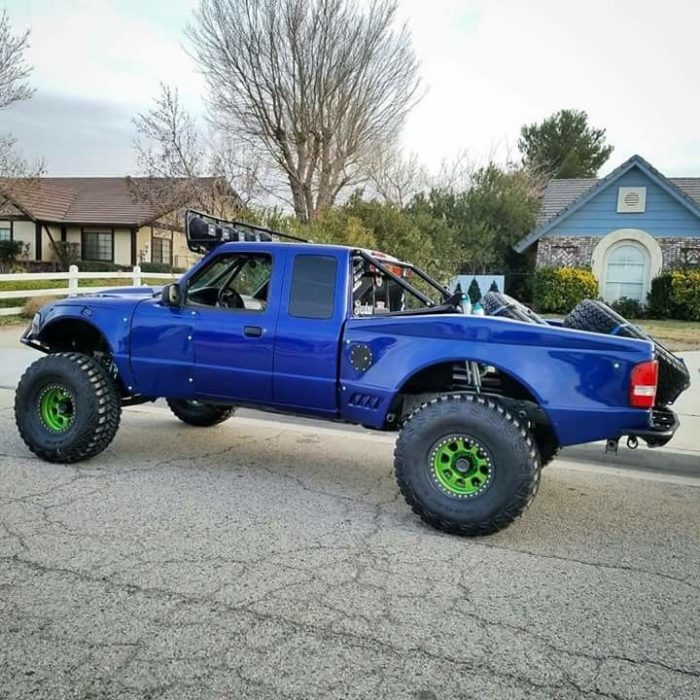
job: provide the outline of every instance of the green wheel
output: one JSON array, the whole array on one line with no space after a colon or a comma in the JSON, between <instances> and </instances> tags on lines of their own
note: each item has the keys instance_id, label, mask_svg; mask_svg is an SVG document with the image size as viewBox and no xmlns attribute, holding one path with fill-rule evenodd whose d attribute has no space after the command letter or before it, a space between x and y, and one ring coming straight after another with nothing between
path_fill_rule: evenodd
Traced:
<instances>
[{"instance_id":1,"label":"green wheel","mask_svg":"<svg viewBox=\"0 0 700 700\"><path fill-rule=\"evenodd\" d=\"M65 463L77 462L97 455L110 444L118 428L121 410L121 399L113 381L101 363L91 357L77 353L56 353L40 358L29 367L19 382L15 398L15 418L21 437L32 452L46 461Z\"/></svg>"},{"instance_id":2,"label":"green wheel","mask_svg":"<svg viewBox=\"0 0 700 700\"><path fill-rule=\"evenodd\" d=\"M395 451L395 469L398 484L407 502L422 519L433 526L450 533L471 536L491 534L506 527L522 514L533 498L538 488L541 468L538 448L528 430L500 404L482 397L466 394L443 396L423 405L409 417L400 434Z\"/></svg>"},{"instance_id":3,"label":"green wheel","mask_svg":"<svg viewBox=\"0 0 700 700\"><path fill-rule=\"evenodd\" d=\"M46 386L39 397L38 409L42 422L47 429L59 434L69 429L73 422L75 415L75 400L70 390L65 386L58 384Z\"/></svg>"},{"instance_id":4,"label":"green wheel","mask_svg":"<svg viewBox=\"0 0 700 700\"><path fill-rule=\"evenodd\" d=\"M432 474L440 488L448 494L464 498L475 496L486 490L492 482L493 468L491 459L487 450L479 442L468 436L461 434L447 436L439 441L433 450L431 458Z\"/></svg>"}]
</instances>

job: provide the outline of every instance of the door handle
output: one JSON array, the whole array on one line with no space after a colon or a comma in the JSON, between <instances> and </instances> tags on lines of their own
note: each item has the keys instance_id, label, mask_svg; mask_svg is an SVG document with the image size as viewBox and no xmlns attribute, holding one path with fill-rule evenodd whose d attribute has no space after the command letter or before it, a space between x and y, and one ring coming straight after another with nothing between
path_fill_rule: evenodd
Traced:
<instances>
[{"instance_id":1,"label":"door handle","mask_svg":"<svg viewBox=\"0 0 700 700\"><path fill-rule=\"evenodd\" d=\"M256 326L244 326L244 335L248 337L261 337L263 333L263 328Z\"/></svg>"}]
</instances>

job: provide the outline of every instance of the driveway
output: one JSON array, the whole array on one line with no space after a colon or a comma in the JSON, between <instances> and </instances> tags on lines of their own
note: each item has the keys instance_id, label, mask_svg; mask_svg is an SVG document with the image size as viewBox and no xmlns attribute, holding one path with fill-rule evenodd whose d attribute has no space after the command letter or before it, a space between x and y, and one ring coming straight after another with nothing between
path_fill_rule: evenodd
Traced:
<instances>
[{"instance_id":1,"label":"driveway","mask_svg":"<svg viewBox=\"0 0 700 700\"><path fill-rule=\"evenodd\" d=\"M10 390L0 390L0 436L3 475L0 484L0 698L381 698L423 700L466 698L699 698L700 481L690 477L634 472L621 474L560 459L545 472L540 493L521 521L496 536L471 541L443 535L423 525L400 499L391 471L392 440L387 436L237 417L212 429L187 428L158 406L126 409L122 427L112 446L96 459L76 467L44 464L30 456L13 427Z\"/></svg>"}]
</instances>

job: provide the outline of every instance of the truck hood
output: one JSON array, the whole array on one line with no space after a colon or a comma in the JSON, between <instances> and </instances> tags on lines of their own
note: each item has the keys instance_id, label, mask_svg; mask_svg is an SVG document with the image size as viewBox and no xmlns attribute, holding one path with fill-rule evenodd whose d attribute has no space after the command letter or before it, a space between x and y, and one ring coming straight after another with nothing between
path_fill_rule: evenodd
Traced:
<instances>
[{"instance_id":1,"label":"truck hood","mask_svg":"<svg viewBox=\"0 0 700 700\"><path fill-rule=\"evenodd\" d=\"M127 297L132 298L136 296L143 298L150 298L159 293L163 287L141 286L139 287L117 287L101 291L91 295L81 295L81 299L90 299L96 297Z\"/></svg>"}]
</instances>

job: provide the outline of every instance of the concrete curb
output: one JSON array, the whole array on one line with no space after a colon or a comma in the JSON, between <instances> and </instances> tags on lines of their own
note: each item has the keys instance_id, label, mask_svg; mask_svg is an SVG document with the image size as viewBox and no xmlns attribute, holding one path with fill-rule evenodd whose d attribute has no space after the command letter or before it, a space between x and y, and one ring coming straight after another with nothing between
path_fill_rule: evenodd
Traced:
<instances>
[{"instance_id":1,"label":"concrete curb","mask_svg":"<svg viewBox=\"0 0 700 700\"><path fill-rule=\"evenodd\" d=\"M700 451L688 450L681 451L665 448L657 448L653 449L641 446L635 450L629 450L621 440L618 454L605 453L605 443L588 444L564 448L561 453L561 458L574 462L582 462L588 464L594 464L617 469L631 469L662 474L673 474L691 477L700 479Z\"/></svg>"}]
</instances>

